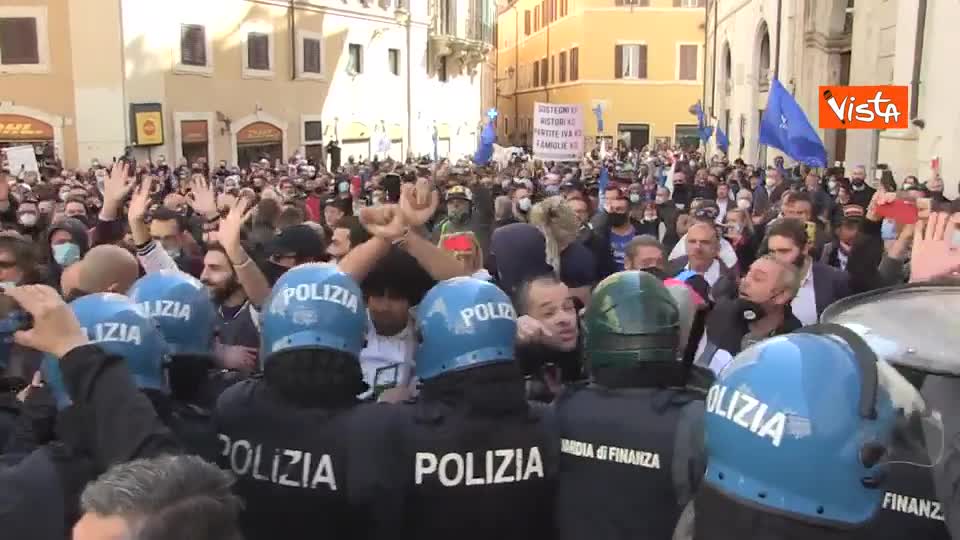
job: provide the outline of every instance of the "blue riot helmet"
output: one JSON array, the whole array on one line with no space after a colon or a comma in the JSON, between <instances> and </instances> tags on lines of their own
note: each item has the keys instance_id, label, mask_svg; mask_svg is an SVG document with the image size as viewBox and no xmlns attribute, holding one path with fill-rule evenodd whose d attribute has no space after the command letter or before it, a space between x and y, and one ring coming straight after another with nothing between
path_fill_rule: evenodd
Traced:
<instances>
[{"instance_id":1,"label":"blue riot helmet","mask_svg":"<svg viewBox=\"0 0 960 540\"><path fill-rule=\"evenodd\" d=\"M898 456L915 455L919 461L914 464L928 467L922 432L929 425L937 425L943 433L938 414L928 409L919 393L894 368L879 358L859 336L843 326L819 324L794 333L765 340L741 352L720 372L706 399L705 440L708 461L703 498L719 494L725 503L822 527L851 527L867 523L881 506L884 492L881 488L890 462L903 462Z\"/></svg>"},{"instance_id":2,"label":"blue riot helmet","mask_svg":"<svg viewBox=\"0 0 960 540\"><path fill-rule=\"evenodd\" d=\"M351 277L338 269L336 265L324 263L309 263L295 267L283 274L274 286L261 315L261 365L279 352L295 350L327 350L341 352L357 357L364 346L367 322L366 308L361 289Z\"/></svg>"},{"instance_id":3,"label":"blue riot helmet","mask_svg":"<svg viewBox=\"0 0 960 540\"><path fill-rule=\"evenodd\" d=\"M169 351L155 321L140 310L138 306L125 296L113 293L97 293L84 296L69 304L90 341L100 346L106 353L124 358L136 385L140 388L160 391L166 393L168 389L164 373L164 367ZM44 381L61 409L70 405L71 401L63 381L58 359L46 355L41 365Z\"/></svg>"},{"instance_id":4,"label":"blue riot helmet","mask_svg":"<svg viewBox=\"0 0 960 540\"><path fill-rule=\"evenodd\" d=\"M466 277L458 277L438 283L426 295L417 308L416 316L420 340L416 353L416 376L423 381L443 374L495 363L508 363L513 361L515 350L516 318L515 311L509 298L502 290L487 281Z\"/></svg>"},{"instance_id":5,"label":"blue riot helmet","mask_svg":"<svg viewBox=\"0 0 960 540\"><path fill-rule=\"evenodd\" d=\"M140 307L143 312L154 319L166 341L170 346L171 354L210 354L212 350L217 314L206 287L197 279L176 269L149 273L135 282L128 293L129 298Z\"/></svg>"}]
</instances>

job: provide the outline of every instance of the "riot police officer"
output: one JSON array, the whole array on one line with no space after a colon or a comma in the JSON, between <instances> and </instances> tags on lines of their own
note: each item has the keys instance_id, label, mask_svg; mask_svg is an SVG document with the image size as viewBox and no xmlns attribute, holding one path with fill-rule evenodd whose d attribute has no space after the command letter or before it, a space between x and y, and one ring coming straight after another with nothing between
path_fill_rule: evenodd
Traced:
<instances>
[{"instance_id":1,"label":"riot police officer","mask_svg":"<svg viewBox=\"0 0 960 540\"><path fill-rule=\"evenodd\" d=\"M377 425L377 412L389 405L361 404L355 397L367 390L357 357L364 345L367 318L362 292L356 283L332 264L308 263L289 270L277 281L263 309L261 327L261 352L262 376L237 383L221 395L213 416L220 446L219 464L237 475L236 491L247 503L240 522L246 539L359 538L366 536L370 523L361 503L348 498L379 477L375 458L364 458L364 453L382 449L360 442L354 448L355 434L377 433L386 429Z\"/></svg>"},{"instance_id":2,"label":"riot police officer","mask_svg":"<svg viewBox=\"0 0 960 540\"><path fill-rule=\"evenodd\" d=\"M153 371L157 355L150 349L157 342L145 327L123 307L125 299L114 294L71 311L52 288L44 286L24 286L5 291L33 318L33 329L15 333L17 343L49 354L57 365L47 366L48 386L60 394L60 403L72 403L60 415L58 426L59 441L38 447L15 465L0 467L0 527L4 537L58 540L66 537L79 514L78 502L82 487L111 465L136 458L178 452L176 442L154 412L145 396L133 387L129 371L131 362ZM102 328L113 318L117 325L126 324L127 330ZM117 317L92 317L100 310L113 313ZM85 315L87 328L77 315ZM139 330L140 344L133 338Z\"/></svg>"},{"instance_id":3,"label":"riot police officer","mask_svg":"<svg viewBox=\"0 0 960 540\"><path fill-rule=\"evenodd\" d=\"M163 270L147 274L136 281L127 294L148 315L154 318L170 348L170 362L168 368L171 389L176 400L195 408L211 410L220 392L242 378L241 373L218 369L218 360L213 352L215 333L218 322L218 314L210 296L209 289L193 276L176 270Z\"/></svg>"},{"instance_id":4,"label":"riot police officer","mask_svg":"<svg viewBox=\"0 0 960 540\"><path fill-rule=\"evenodd\" d=\"M188 448L211 461L216 459L217 444L210 422L210 412L219 394L242 377L237 373L215 369L213 350L217 313L207 288L196 278L177 270L162 270L147 274L136 281L127 294L143 313L155 321L168 346L170 356L166 368L172 399L164 403L163 409L170 409L166 419Z\"/></svg>"},{"instance_id":5,"label":"riot police officer","mask_svg":"<svg viewBox=\"0 0 960 540\"><path fill-rule=\"evenodd\" d=\"M122 357L136 386L155 402L170 393L164 372L164 367L168 359L169 349L154 320L143 314L139 307L127 297L116 293L95 293L82 296L70 303L70 307L89 340L96 344L108 354ZM68 409L72 403L71 395L64 384L59 362L51 355L45 355L41 365L43 379L61 411Z\"/></svg>"},{"instance_id":6,"label":"riot police officer","mask_svg":"<svg viewBox=\"0 0 960 540\"><path fill-rule=\"evenodd\" d=\"M589 383L570 387L555 403L556 421L561 439L556 516L558 539L596 538L600 540L638 538L669 539L681 511L693 493L704 468L701 443L704 392L686 388L691 370L701 369L683 364L678 358L681 348L680 312L672 295L658 278L645 272L627 271L609 276L597 286L584 316L586 357L592 379Z\"/></svg>"},{"instance_id":7,"label":"riot police officer","mask_svg":"<svg viewBox=\"0 0 960 540\"><path fill-rule=\"evenodd\" d=\"M831 305L823 312L822 321L845 325L862 337L876 354L895 367L917 387L930 407L941 411L945 431L955 431L960 421L957 405L960 392L955 378L931 375L925 373L950 373L955 361L955 326L960 287L940 285L915 284L870 292L846 298ZM941 459L943 445L941 440L929 441L928 449L934 456L893 455L883 486L883 498L880 511L857 537L865 539L878 540L908 538L928 538L932 540L945 540L950 538L944 519L957 516L942 504L935 489L935 479L948 479L955 470L957 456L949 452ZM924 461L925 456L930 464L943 468L933 475L930 467L918 467L910 464ZM930 313L933 305L940 314ZM941 492L946 504L949 496ZM923 326L918 328L912 321Z\"/></svg>"},{"instance_id":8,"label":"riot police officer","mask_svg":"<svg viewBox=\"0 0 960 540\"><path fill-rule=\"evenodd\" d=\"M850 329L837 325L809 326L797 333L771 338L742 351L719 375L707 396L705 431L708 466L703 484L695 499L694 540L762 538L772 540L800 538L812 540L861 537L884 503L890 464L923 449L923 428L942 429L916 389Z\"/></svg>"},{"instance_id":9,"label":"riot police officer","mask_svg":"<svg viewBox=\"0 0 960 540\"><path fill-rule=\"evenodd\" d=\"M544 411L531 409L525 398L525 384L519 367L514 360L515 310L505 293L489 282L462 276L442 282L432 288L419 305L416 318L421 339L416 351L416 376L423 382L418 400L400 405L402 435L393 479L398 497L390 503L400 522L395 534L401 538L477 540L551 538L552 486L555 464L555 441L545 427Z\"/></svg>"}]
</instances>

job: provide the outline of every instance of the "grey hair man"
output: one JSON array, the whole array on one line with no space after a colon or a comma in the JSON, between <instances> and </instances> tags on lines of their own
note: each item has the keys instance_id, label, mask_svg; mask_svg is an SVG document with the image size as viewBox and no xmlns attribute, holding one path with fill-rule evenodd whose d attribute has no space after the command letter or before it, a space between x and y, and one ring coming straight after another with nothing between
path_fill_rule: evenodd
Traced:
<instances>
[{"instance_id":1,"label":"grey hair man","mask_svg":"<svg viewBox=\"0 0 960 540\"><path fill-rule=\"evenodd\" d=\"M231 491L233 476L196 456L177 455L138 460L115 465L84 489L81 498L82 517L73 529L73 540L243 540L236 523L243 503Z\"/></svg>"}]
</instances>

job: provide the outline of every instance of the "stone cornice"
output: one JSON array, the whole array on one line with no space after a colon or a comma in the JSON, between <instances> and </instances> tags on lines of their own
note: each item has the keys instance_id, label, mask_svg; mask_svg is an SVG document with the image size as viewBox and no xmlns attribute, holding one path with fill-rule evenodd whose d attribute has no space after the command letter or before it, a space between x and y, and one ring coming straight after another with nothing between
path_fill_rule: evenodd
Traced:
<instances>
[{"instance_id":1,"label":"stone cornice","mask_svg":"<svg viewBox=\"0 0 960 540\"><path fill-rule=\"evenodd\" d=\"M813 48L829 54L839 54L851 51L852 38L851 34L834 34L828 35L818 31L807 31L804 35L804 47Z\"/></svg>"}]
</instances>

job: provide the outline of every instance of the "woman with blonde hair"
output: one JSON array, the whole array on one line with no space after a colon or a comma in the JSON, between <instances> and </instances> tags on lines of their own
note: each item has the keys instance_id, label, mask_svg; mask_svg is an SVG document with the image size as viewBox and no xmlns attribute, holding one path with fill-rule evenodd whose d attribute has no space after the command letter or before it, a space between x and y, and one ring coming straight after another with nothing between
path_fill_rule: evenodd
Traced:
<instances>
[{"instance_id":1,"label":"woman with blonde hair","mask_svg":"<svg viewBox=\"0 0 960 540\"><path fill-rule=\"evenodd\" d=\"M552 196L534 205L530 212L529 223L540 230L545 239L546 263L552 267L555 275L571 289L571 294L582 301L585 306L588 302L591 288L595 280L595 266L592 254L588 248L577 242L580 227L580 223L572 208L568 205L562 196Z\"/></svg>"}]
</instances>

